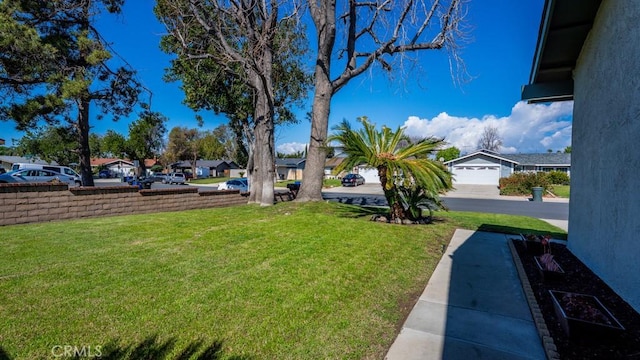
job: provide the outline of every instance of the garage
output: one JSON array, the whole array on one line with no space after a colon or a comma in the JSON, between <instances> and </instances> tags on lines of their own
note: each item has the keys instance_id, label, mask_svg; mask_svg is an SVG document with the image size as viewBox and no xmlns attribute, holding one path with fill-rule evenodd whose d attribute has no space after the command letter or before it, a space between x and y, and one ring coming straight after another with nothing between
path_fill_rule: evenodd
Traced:
<instances>
[{"instance_id":1,"label":"garage","mask_svg":"<svg viewBox=\"0 0 640 360\"><path fill-rule=\"evenodd\" d=\"M365 178L365 184L379 184L380 180L378 174L378 170L375 168L358 167L358 174L359 174Z\"/></svg>"},{"instance_id":2,"label":"garage","mask_svg":"<svg viewBox=\"0 0 640 360\"><path fill-rule=\"evenodd\" d=\"M454 176L454 184L466 184L489 185L496 185L499 183L500 173L500 166L474 165L464 164L466 165L454 165L452 173Z\"/></svg>"}]
</instances>

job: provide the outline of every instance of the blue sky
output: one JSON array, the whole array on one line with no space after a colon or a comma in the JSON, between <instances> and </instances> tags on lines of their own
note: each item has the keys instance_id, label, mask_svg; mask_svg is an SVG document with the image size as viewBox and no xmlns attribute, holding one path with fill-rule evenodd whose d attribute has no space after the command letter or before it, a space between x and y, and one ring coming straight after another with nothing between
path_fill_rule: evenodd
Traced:
<instances>
[{"instance_id":1,"label":"blue sky","mask_svg":"<svg viewBox=\"0 0 640 360\"><path fill-rule=\"evenodd\" d=\"M528 82L544 0L521 1L485 0L469 2L467 18L470 40L460 51L472 80L463 84L456 84L452 81L446 51L426 51L419 54L418 69L409 70L405 75L395 72L393 81L376 70L354 79L333 97L330 119L330 127L344 119L353 121L360 116L368 116L374 123L391 127L404 126L408 134L415 136L439 136L466 152L473 151L483 129L486 125L498 127L503 140L503 152L544 152L548 149L561 150L570 144L572 112L572 101L547 105L529 105L520 102L520 87ZM98 25L118 53L138 71L139 77L153 92L152 108L168 117L167 129L177 126L197 127L194 112L181 103L184 97L178 83L164 83L162 77L171 57L159 50L158 43L165 30L152 13L154 0L129 0L120 16L102 15ZM300 111L300 123L276 129L276 148L282 152L302 150L309 139L310 124L303 115L311 109L311 97ZM115 122L108 120L92 120L93 132L103 135L109 128L126 135L129 122L137 119L135 113L128 118ZM11 140L22 136L11 122L0 122L0 136L11 146ZM223 115L202 112L205 122L203 129L212 129L227 121Z\"/></svg>"}]
</instances>

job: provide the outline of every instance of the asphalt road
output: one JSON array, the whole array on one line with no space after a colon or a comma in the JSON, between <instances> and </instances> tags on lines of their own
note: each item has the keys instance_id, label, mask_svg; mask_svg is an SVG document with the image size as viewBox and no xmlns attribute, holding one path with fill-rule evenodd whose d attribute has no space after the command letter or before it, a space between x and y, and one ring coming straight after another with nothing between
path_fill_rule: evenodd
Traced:
<instances>
[{"instance_id":1,"label":"asphalt road","mask_svg":"<svg viewBox=\"0 0 640 360\"><path fill-rule=\"evenodd\" d=\"M471 198L444 197L443 201L450 210L457 211L464 211L519 215L555 220L568 220L569 206L568 202L540 202L491 199ZM364 192L374 192L378 190L378 187L367 188L363 186L355 189L353 188L341 189L345 192L339 191L323 192L323 198L332 201L363 206L388 206L387 202L383 195L377 194L361 193ZM95 179L96 186L115 186L124 184L115 179ZM152 189L193 186L195 185L173 185L158 183L153 183ZM213 190L217 187L205 186L197 186L207 190Z\"/></svg>"},{"instance_id":2,"label":"asphalt road","mask_svg":"<svg viewBox=\"0 0 640 360\"><path fill-rule=\"evenodd\" d=\"M569 208L569 204L564 202L540 202L487 199L461 198L447 197L442 199L450 210L457 211L464 211L519 215L556 220L568 220ZM323 193L323 199L349 204L365 206L388 206L385 197L380 195L331 192L333 193Z\"/></svg>"}]
</instances>

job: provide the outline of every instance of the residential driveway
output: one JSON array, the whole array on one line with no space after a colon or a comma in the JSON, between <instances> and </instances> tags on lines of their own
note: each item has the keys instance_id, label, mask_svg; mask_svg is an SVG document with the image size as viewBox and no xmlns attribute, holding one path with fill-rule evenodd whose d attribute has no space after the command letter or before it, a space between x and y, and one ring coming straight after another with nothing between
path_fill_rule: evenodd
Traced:
<instances>
[{"instance_id":1,"label":"residential driveway","mask_svg":"<svg viewBox=\"0 0 640 360\"><path fill-rule=\"evenodd\" d=\"M494 185L477 185L459 184L454 186L454 190L450 191L443 196L447 197L468 198L475 198L496 199L501 198L499 188Z\"/></svg>"}]
</instances>

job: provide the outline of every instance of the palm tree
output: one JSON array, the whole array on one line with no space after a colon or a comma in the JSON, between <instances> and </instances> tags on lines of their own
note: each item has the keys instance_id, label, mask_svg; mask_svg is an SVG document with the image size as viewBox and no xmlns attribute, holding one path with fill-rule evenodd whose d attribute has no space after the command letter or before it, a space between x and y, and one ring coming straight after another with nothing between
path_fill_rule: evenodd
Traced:
<instances>
[{"instance_id":1,"label":"palm tree","mask_svg":"<svg viewBox=\"0 0 640 360\"><path fill-rule=\"evenodd\" d=\"M403 203L402 194L399 189L413 187L421 190L426 197L433 199L435 204L441 204L438 200L438 196L441 192L452 188L451 175L440 162L428 159L427 155L436 151L445 144L443 139L427 138L412 141L404 134L404 130L399 127L395 132L385 126L379 132L375 127L365 116L357 119L364 127L359 130L354 130L346 119L333 128L334 133L327 141L341 143L346 159L334 171L338 172L364 164L377 169L383 191L390 208L391 221L400 221L404 219L415 217Z\"/></svg>"}]
</instances>

